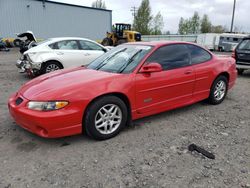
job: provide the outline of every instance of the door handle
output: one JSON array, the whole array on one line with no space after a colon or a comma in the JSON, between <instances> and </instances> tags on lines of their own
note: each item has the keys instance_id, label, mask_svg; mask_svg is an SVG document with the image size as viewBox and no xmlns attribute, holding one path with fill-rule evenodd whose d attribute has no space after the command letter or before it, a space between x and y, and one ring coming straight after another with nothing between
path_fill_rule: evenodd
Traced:
<instances>
[{"instance_id":1,"label":"door handle","mask_svg":"<svg viewBox=\"0 0 250 188\"><path fill-rule=\"evenodd\" d=\"M63 55L65 53L61 52L57 52L57 55Z\"/></svg>"},{"instance_id":2,"label":"door handle","mask_svg":"<svg viewBox=\"0 0 250 188\"><path fill-rule=\"evenodd\" d=\"M83 54L86 56L87 56L91 55L88 53Z\"/></svg>"},{"instance_id":3,"label":"door handle","mask_svg":"<svg viewBox=\"0 0 250 188\"><path fill-rule=\"evenodd\" d=\"M188 74L187 75L192 73L194 71L190 70L188 70L184 72L184 74Z\"/></svg>"}]
</instances>

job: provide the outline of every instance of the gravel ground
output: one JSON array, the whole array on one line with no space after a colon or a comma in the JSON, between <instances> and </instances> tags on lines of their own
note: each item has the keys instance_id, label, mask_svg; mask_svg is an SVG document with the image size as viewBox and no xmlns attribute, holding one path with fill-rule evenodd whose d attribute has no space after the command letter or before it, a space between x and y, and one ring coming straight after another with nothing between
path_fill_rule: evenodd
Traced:
<instances>
[{"instance_id":1,"label":"gravel ground","mask_svg":"<svg viewBox=\"0 0 250 188\"><path fill-rule=\"evenodd\" d=\"M16 71L15 62L18 57L17 51L13 50L8 53L0 51L0 165L0 187L14 187L18 188L27 187L45 188L50 187L60 188L69 187L98 187L102 188L121 187L219 187L250 187L250 71L238 78L236 86L231 90L223 103L216 106L209 105L204 102L134 121L132 125L126 128L115 138L101 142L92 140L87 137L81 135L58 139L44 139L34 135L17 126L9 115L7 107L7 100L9 95L14 92L25 82L30 79ZM192 142L214 153L216 160L208 159L196 152L190 153L187 148Z\"/></svg>"}]
</instances>

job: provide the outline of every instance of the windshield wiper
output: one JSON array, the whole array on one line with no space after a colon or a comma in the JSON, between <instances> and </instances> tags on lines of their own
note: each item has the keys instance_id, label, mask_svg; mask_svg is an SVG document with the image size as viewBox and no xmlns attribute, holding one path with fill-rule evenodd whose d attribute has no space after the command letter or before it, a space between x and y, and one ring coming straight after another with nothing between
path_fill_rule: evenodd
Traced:
<instances>
[{"instance_id":1,"label":"windshield wiper","mask_svg":"<svg viewBox=\"0 0 250 188\"><path fill-rule=\"evenodd\" d=\"M132 63L134 59L142 50L141 48L140 50L133 54L134 55L130 58L129 58L128 62L121 67L121 68L116 72L121 73Z\"/></svg>"},{"instance_id":2,"label":"windshield wiper","mask_svg":"<svg viewBox=\"0 0 250 188\"><path fill-rule=\"evenodd\" d=\"M123 48L125 49L122 49L118 51L110 56L103 60L103 62L98 65L95 69L95 70L99 70L100 69L107 64L107 61L114 57L116 55L126 50L128 48Z\"/></svg>"}]
</instances>

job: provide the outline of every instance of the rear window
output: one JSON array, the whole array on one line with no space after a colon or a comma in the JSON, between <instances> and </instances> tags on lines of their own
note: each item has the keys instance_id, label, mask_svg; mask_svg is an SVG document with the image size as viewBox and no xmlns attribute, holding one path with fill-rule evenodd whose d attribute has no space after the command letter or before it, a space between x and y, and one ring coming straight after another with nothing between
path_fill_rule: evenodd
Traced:
<instances>
[{"instance_id":1,"label":"rear window","mask_svg":"<svg viewBox=\"0 0 250 188\"><path fill-rule=\"evenodd\" d=\"M197 64L209 61L210 59L211 61L212 56L205 50L197 46L193 45L188 44L190 45L187 45L191 55L191 60L192 64Z\"/></svg>"}]
</instances>

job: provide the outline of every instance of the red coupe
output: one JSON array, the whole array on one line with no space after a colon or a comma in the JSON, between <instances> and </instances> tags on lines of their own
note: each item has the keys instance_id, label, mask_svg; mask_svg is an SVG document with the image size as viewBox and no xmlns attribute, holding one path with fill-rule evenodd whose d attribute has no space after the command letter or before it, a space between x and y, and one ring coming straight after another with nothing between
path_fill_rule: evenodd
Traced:
<instances>
[{"instance_id":1,"label":"red coupe","mask_svg":"<svg viewBox=\"0 0 250 188\"><path fill-rule=\"evenodd\" d=\"M188 105L206 99L212 104L218 104L223 101L228 91L235 83L237 75L235 60L230 57L217 57L210 52L203 48L194 44L185 42L141 42L121 45L111 50L97 59L87 66L72 69L56 71L39 77L30 81L21 87L19 91L10 97L8 104L10 113L18 124L31 132L43 137L60 137L83 133L100 140L111 138L118 134L124 126L132 120L159 113L168 110Z\"/></svg>"}]
</instances>

